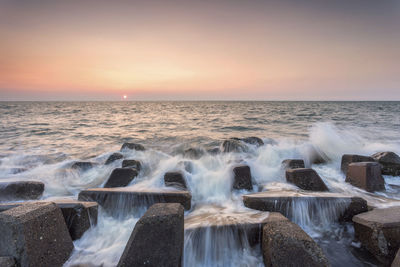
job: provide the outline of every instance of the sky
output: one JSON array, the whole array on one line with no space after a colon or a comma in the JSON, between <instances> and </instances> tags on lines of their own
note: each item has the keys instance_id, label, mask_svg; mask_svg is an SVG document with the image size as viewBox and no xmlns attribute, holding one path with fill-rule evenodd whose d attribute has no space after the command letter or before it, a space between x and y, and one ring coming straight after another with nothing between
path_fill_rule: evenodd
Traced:
<instances>
[{"instance_id":1,"label":"sky","mask_svg":"<svg viewBox=\"0 0 400 267\"><path fill-rule=\"evenodd\" d=\"M164 1L80 0L57 1L51 0L0 0L0 100L121 100L125 94L128 100L400 100L400 0L287 0L273 1L263 0Z\"/></svg>"}]
</instances>

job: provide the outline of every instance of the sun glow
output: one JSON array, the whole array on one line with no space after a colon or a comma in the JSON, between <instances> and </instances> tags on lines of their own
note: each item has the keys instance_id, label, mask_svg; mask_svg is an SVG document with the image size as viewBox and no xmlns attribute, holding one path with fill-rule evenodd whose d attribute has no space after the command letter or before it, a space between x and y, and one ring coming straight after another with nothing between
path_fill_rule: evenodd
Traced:
<instances>
[{"instance_id":1,"label":"sun glow","mask_svg":"<svg viewBox=\"0 0 400 267\"><path fill-rule=\"evenodd\" d=\"M127 95L123 95L123 99L126 100L127 99Z\"/></svg>"}]
</instances>

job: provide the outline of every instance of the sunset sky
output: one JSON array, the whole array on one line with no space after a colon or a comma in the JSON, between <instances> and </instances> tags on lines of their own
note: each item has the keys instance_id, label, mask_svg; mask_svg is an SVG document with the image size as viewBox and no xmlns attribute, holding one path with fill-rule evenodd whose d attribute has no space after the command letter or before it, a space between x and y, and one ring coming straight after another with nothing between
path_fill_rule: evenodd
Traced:
<instances>
[{"instance_id":1,"label":"sunset sky","mask_svg":"<svg viewBox=\"0 0 400 267\"><path fill-rule=\"evenodd\" d=\"M74 0L62 1L48 0L0 0L0 100L119 100L126 94L130 100L400 100L400 1L392 0L298 0L266 1L257 0L174 1L130 1Z\"/></svg>"}]
</instances>

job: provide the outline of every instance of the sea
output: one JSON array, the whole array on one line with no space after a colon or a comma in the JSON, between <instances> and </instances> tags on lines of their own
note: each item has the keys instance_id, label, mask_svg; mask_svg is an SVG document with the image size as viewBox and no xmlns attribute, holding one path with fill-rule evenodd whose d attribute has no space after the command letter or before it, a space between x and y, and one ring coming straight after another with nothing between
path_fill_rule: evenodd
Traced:
<instances>
[{"instance_id":1,"label":"sea","mask_svg":"<svg viewBox=\"0 0 400 267\"><path fill-rule=\"evenodd\" d=\"M345 183L345 176L340 170L340 162L343 154L371 155L377 152L390 151L400 154L400 102L336 102L240 101L146 102L123 101L119 102L0 102L0 182L27 180L41 181L46 185L42 199L76 198L81 191L90 188L102 187L114 168L120 167L121 160L109 165L103 164L111 154L120 151L122 143L131 142L142 144L146 151L123 150L124 157L142 161L143 170L128 186L138 190L165 189L163 175L170 170L183 172L192 196L192 209L185 212L185 244L183 266L263 266L261 249L241 241L232 233L216 233L201 237L190 230L196 225L208 225L213 220L223 220L231 217L243 222L254 216L268 216L268 213L248 209L243 204L241 195L261 191L299 191L295 186L286 182L281 162L286 159L303 159L307 166L314 168L332 192L343 193L362 197L372 206L380 208L400 205L400 177L384 176L386 190L374 193L369 193ZM75 249L65 266L83 265L92 266L116 266L135 225L144 211L116 217L99 208L98 224L91 228L78 240L74 241ZM354 238L354 230L351 224L339 224L327 218L316 220L299 206L291 219L312 237L322 248L333 266L375 266L379 264L361 246ZM254 185L253 191L232 191L231 186L233 177L232 168L239 163L249 165ZM254 136L261 138L265 144L259 147L249 144L245 151L234 153L218 153L224 140L235 137L242 138ZM70 168L75 161L90 161L98 164L88 171L78 172ZM322 156L326 162L322 164L313 164L312 157L316 153ZM191 148L200 152L198 157L184 152ZM331 212L335 212L336 207L325 207Z\"/></svg>"}]
</instances>

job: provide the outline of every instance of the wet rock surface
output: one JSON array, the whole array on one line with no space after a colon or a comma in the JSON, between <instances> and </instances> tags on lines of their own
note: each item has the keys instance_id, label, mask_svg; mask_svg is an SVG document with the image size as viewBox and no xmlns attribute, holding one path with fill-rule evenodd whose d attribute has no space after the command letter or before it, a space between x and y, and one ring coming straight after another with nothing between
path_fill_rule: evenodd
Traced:
<instances>
[{"instance_id":1,"label":"wet rock surface","mask_svg":"<svg viewBox=\"0 0 400 267\"><path fill-rule=\"evenodd\" d=\"M94 201L107 210L112 212L115 211L122 214L132 212L136 206L146 206L148 207L156 203L179 203L187 210L189 210L191 206L191 195L189 191L171 190L143 190L139 191L128 188L94 188L81 191L79 195L78 199L82 201Z\"/></svg>"},{"instance_id":2,"label":"wet rock surface","mask_svg":"<svg viewBox=\"0 0 400 267\"><path fill-rule=\"evenodd\" d=\"M124 143L121 148L121 152L123 150L129 149L131 150L144 151L145 149L145 147L143 145L135 143Z\"/></svg>"},{"instance_id":3,"label":"wet rock surface","mask_svg":"<svg viewBox=\"0 0 400 267\"><path fill-rule=\"evenodd\" d=\"M295 185L304 190L315 191L329 191L327 187L315 170L307 168L298 168L296 169L287 169L286 172L286 180L291 183L295 184Z\"/></svg>"},{"instance_id":4,"label":"wet rock surface","mask_svg":"<svg viewBox=\"0 0 400 267\"><path fill-rule=\"evenodd\" d=\"M400 267L400 248L397 252L397 253L394 260L393 261L391 265L391 267Z\"/></svg>"},{"instance_id":5,"label":"wet rock surface","mask_svg":"<svg viewBox=\"0 0 400 267\"><path fill-rule=\"evenodd\" d=\"M348 165L348 170L346 176L346 182L352 185L360 188L365 190L369 192L380 191L385 189L385 182L381 174L381 168L379 163L373 162L361 162L359 163L352 163Z\"/></svg>"},{"instance_id":6,"label":"wet rock surface","mask_svg":"<svg viewBox=\"0 0 400 267\"><path fill-rule=\"evenodd\" d=\"M262 211L279 212L290 219L294 216L295 212L299 212L299 208L303 208L303 212L308 212L311 216L311 213L316 221L318 215L329 216L332 220L345 221L351 221L352 217L357 214L368 211L367 203L363 198L349 196L336 193L320 192L315 192L299 193L291 191L281 191L277 192L271 191L249 194L243 196L244 205L249 208Z\"/></svg>"},{"instance_id":7,"label":"wet rock surface","mask_svg":"<svg viewBox=\"0 0 400 267\"><path fill-rule=\"evenodd\" d=\"M303 160L301 159L287 159L283 161L282 160L282 165L284 169L290 169L305 168L305 164Z\"/></svg>"},{"instance_id":8,"label":"wet rock surface","mask_svg":"<svg viewBox=\"0 0 400 267\"><path fill-rule=\"evenodd\" d=\"M108 165L114 162L115 161L122 159L123 159L123 155L122 154L117 152L118 153L114 153L110 155L107 159L105 163L105 165Z\"/></svg>"},{"instance_id":9,"label":"wet rock surface","mask_svg":"<svg viewBox=\"0 0 400 267\"><path fill-rule=\"evenodd\" d=\"M0 182L0 200L4 201L7 200L22 200L37 199L41 197L43 193L45 186L42 182L34 181L17 181L13 182Z\"/></svg>"},{"instance_id":10,"label":"wet rock surface","mask_svg":"<svg viewBox=\"0 0 400 267\"><path fill-rule=\"evenodd\" d=\"M246 138L232 138L225 140L222 144L222 151L225 152L244 152L248 151L248 148L246 144L254 145L256 146L260 146L264 145L264 144L263 140L257 137L248 137Z\"/></svg>"},{"instance_id":11,"label":"wet rock surface","mask_svg":"<svg viewBox=\"0 0 400 267\"><path fill-rule=\"evenodd\" d=\"M15 258L18 266L62 266L69 256L73 248L73 244L60 209L53 203L32 203L13 208L0 213L0 231L2 234L0 237L0 255L7 255Z\"/></svg>"},{"instance_id":12,"label":"wet rock surface","mask_svg":"<svg viewBox=\"0 0 400 267\"><path fill-rule=\"evenodd\" d=\"M164 182L166 186L170 186L183 189L187 189L187 186L186 181L181 172L166 172L164 176Z\"/></svg>"},{"instance_id":13,"label":"wet rock surface","mask_svg":"<svg viewBox=\"0 0 400 267\"><path fill-rule=\"evenodd\" d=\"M123 187L127 186L138 174L137 170L133 168L117 168L112 171L112 172L105 185L104 184L104 188Z\"/></svg>"},{"instance_id":14,"label":"wet rock surface","mask_svg":"<svg viewBox=\"0 0 400 267\"><path fill-rule=\"evenodd\" d=\"M309 236L298 226L282 216L275 215L267 219L265 224L263 227L262 250L265 267L266 266L330 266L328 261L322 250L313 239Z\"/></svg>"},{"instance_id":15,"label":"wet rock surface","mask_svg":"<svg viewBox=\"0 0 400 267\"><path fill-rule=\"evenodd\" d=\"M0 256L0 266L3 267L16 267L16 263L14 258L12 257L8 257Z\"/></svg>"},{"instance_id":16,"label":"wet rock surface","mask_svg":"<svg viewBox=\"0 0 400 267\"><path fill-rule=\"evenodd\" d=\"M79 162L75 162L71 165L71 169L73 169L81 171L86 171L90 169L97 164L90 162L77 161Z\"/></svg>"},{"instance_id":17,"label":"wet rock surface","mask_svg":"<svg viewBox=\"0 0 400 267\"><path fill-rule=\"evenodd\" d=\"M346 174L348 169L348 165L352 163L363 162L375 162L375 159L371 157L367 156L351 154L346 154L342 156L341 163L341 171Z\"/></svg>"},{"instance_id":18,"label":"wet rock surface","mask_svg":"<svg viewBox=\"0 0 400 267\"><path fill-rule=\"evenodd\" d=\"M252 182L250 167L246 165L241 165L243 166L238 166L233 169L234 176L233 185L233 189L242 190L240 189L251 190L253 189Z\"/></svg>"},{"instance_id":19,"label":"wet rock surface","mask_svg":"<svg viewBox=\"0 0 400 267\"><path fill-rule=\"evenodd\" d=\"M122 163L122 168L133 168L137 170L139 172L141 170L142 166L140 161L131 159L126 159L128 160L123 160Z\"/></svg>"},{"instance_id":20,"label":"wet rock surface","mask_svg":"<svg viewBox=\"0 0 400 267\"><path fill-rule=\"evenodd\" d=\"M394 260L396 252L400 247L400 207L390 207L392 208L379 209L375 209L371 211L359 214L353 217L355 236L369 252L370 252L380 261L387 266Z\"/></svg>"},{"instance_id":21,"label":"wet rock surface","mask_svg":"<svg viewBox=\"0 0 400 267\"><path fill-rule=\"evenodd\" d=\"M183 254L184 238L184 209L180 204L174 203L159 203L151 206L148 210L139 220L136 224L118 264L119 267L126 266L181 266Z\"/></svg>"},{"instance_id":22,"label":"wet rock surface","mask_svg":"<svg viewBox=\"0 0 400 267\"><path fill-rule=\"evenodd\" d=\"M381 164L382 170L382 174L386 175L399 176L400 176L400 158L396 153L392 152L380 152L373 155L372 156L373 158Z\"/></svg>"}]
</instances>

